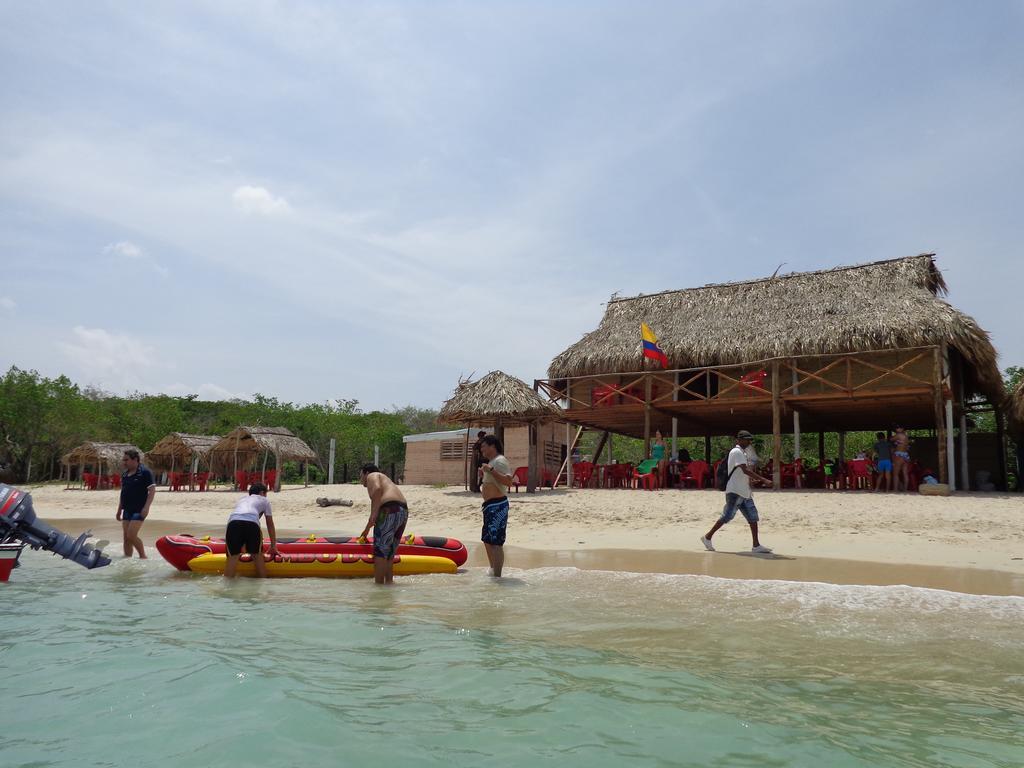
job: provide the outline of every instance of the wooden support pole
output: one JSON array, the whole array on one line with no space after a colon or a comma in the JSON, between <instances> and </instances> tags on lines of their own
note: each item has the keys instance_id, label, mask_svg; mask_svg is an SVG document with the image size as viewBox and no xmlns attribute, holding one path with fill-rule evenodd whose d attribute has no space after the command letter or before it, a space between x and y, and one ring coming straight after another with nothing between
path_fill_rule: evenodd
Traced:
<instances>
[{"instance_id":1,"label":"wooden support pole","mask_svg":"<svg viewBox=\"0 0 1024 768\"><path fill-rule=\"evenodd\" d=\"M825 434L823 431L819 431L818 436L818 447L819 467L823 467L825 460Z\"/></svg>"},{"instance_id":2,"label":"wooden support pole","mask_svg":"<svg viewBox=\"0 0 1024 768\"><path fill-rule=\"evenodd\" d=\"M957 350L956 355L957 364L956 369L957 374L956 379L957 386L954 395L958 400L960 411L960 473L962 490L969 491L971 486L969 473L968 456L967 397L966 398L964 357Z\"/></svg>"},{"instance_id":3,"label":"wooden support pole","mask_svg":"<svg viewBox=\"0 0 1024 768\"><path fill-rule=\"evenodd\" d=\"M801 439L800 412L794 409L793 418L794 450L794 459L801 459ZM795 364L792 367L792 375L793 395L799 394L799 379ZM797 481L799 485L799 475L797 475Z\"/></svg>"},{"instance_id":4,"label":"wooden support pole","mask_svg":"<svg viewBox=\"0 0 1024 768\"><path fill-rule=\"evenodd\" d=\"M845 465L846 458L845 453L846 432L841 430L838 434L838 457L841 465Z\"/></svg>"},{"instance_id":5,"label":"wooden support pole","mask_svg":"<svg viewBox=\"0 0 1024 768\"><path fill-rule=\"evenodd\" d=\"M539 466L538 468L536 445L537 441L537 431L535 422L528 425L527 467L527 493L533 493L537 490L538 483Z\"/></svg>"},{"instance_id":6,"label":"wooden support pole","mask_svg":"<svg viewBox=\"0 0 1024 768\"><path fill-rule=\"evenodd\" d=\"M469 451L469 434L471 430L471 425L467 425L465 433L464 446L464 487L466 491L470 490L470 484L468 464L470 460Z\"/></svg>"},{"instance_id":7,"label":"wooden support pole","mask_svg":"<svg viewBox=\"0 0 1024 768\"><path fill-rule=\"evenodd\" d=\"M571 488L573 485L573 473L574 471L572 459L572 455L569 451L568 445L569 446L571 439L571 429L570 425L567 421L565 427L565 435L567 450L567 454L568 460L566 464L566 487Z\"/></svg>"},{"instance_id":8,"label":"wooden support pole","mask_svg":"<svg viewBox=\"0 0 1024 768\"><path fill-rule=\"evenodd\" d=\"M711 464L711 435L704 435L704 459L707 464Z\"/></svg>"},{"instance_id":9,"label":"wooden support pole","mask_svg":"<svg viewBox=\"0 0 1024 768\"><path fill-rule=\"evenodd\" d=\"M782 454L781 421L780 382L779 361L772 361L772 405L773 439L772 453L773 457L773 489L781 489L781 468Z\"/></svg>"},{"instance_id":10,"label":"wooden support pole","mask_svg":"<svg viewBox=\"0 0 1024 768\"><path fill-rule=\"evenodd\" d=\"M948 483L949 479L947 463L947 453L945 427L945 417L942 386L942 356L941 347L935 346L933 352L933 402L938 462L939 479L941 483Z\"/></svg>"},{"instance_id":11,"label":"wooden support pole","mask_svg":"<svg viewBox=\"0 0 1024 768\"><path fill-rule=\"evenodd\" d=\"M329 456L328 477L327 481L329 485L334 485L335 456L336 456L336 439L331 437L329 445Z\"/></svg>"},{"instance_id":12,"label":"wooden support pole","mask_svg":"<svg viewBox=\"0 0 1024 768\"><path fill-rule=\"evenodd\" d=\"M651 446L650 442L651 438L650 422L651 408L651 381L649 375L645 379L644 421L644 459L650 459L651 455Z\"/></svg>"},{"instance_id":13,"label":"wooden support pole","mask_svg":"<svg viewBox=\"0 0 1024 768\"><path fill-rule=\"evenodd\" d=\"M943 356L943 392L945 399L945 416L947 468L948 481L951 490L957 489L956 456L954 437L955 431L952 396L952 369L951 371L949 348L944 342L942 346Z\"/></svg>"},{"instance_id":14,"label":"wooden support pole","mask_svg":"<svg viewBox=\"0 0 1024 768\"><path fill-rule=\"evenodd\" d=\"M671 449L670 460L675 460L678 455L677 445L678 429L678 419L672 416L671 425ZM673 401L678 401L679 372L677 371L674 376Z\"/></svg>"},{"instance_id":15,"label":"wooden support pole","mask_svg":"<svg viewBox=\"0 0 1024 768\"><path fill-rule=\"evenodd\" d=\"M599 438L594 453L594 463L600 463L600 454L605 445L607 441L610 445L610 431L604 431ZM609 459L608 463L610 463L610 455Z\"/></svg>"}]
</instances>

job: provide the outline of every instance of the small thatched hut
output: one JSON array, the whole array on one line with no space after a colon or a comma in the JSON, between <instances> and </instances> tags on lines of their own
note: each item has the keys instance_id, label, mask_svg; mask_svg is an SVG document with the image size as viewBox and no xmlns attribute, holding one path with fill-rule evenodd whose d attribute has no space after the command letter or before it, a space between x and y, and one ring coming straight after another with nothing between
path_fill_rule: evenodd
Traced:
<instances>
[{"instance_id":1,"label":"small thatched hut","mask_svg":"<svg viewBox=\"0 0 1024 768\"><path fill-rule=\"evenodd\" d=\"M441 408L438 417L438 422L471 426L493 426L495 434L504 442L504 428L512 426L529 426L529 442L528 461L529 473L528 491L533 491L537 484L537 472L544 463L543 457L539 455L541 442L538 431L542 424L564 420L561 410L541 397L525 383L500 371L493 371L475 382L460 382L454 394ZM465 460L469 461L469 452L465 451Z\"/></svg>"},{"instance_id":2,"label":"small thatched hut","mask_svg":"<svg viewBox=\"0 0 1024 768\"><path fill-rule=\"evenodd\" d=\"M945 480L953 433L967 402L979 395L996 407L1002 400L1001 379L990 337L974 320L941 299L947 288L932 253L894 260L610 300L599 326L555 357L539 386L551 399L567 402L567 417L576 423L645 438L655 428L685 435L734 434L739 427L773 435L778 448L780 429L835 431L902 427L936 430L938 468ZM654 371L642 355L641 322L651 326L669 363L665 371ZM781 447L772 452L778 467Z\"/></svg>"},{"instance_id":3,"label":"small thatched hut","mask_svg":"<svg viewBox=\"0 0 1024 768\"><path fill-rule=\"evenodd\" d=\"M274 456L274 490L280 491L283 462L288 461L299 461L307 463L307 485L308 481L308 462L317 460L317 455L307 444L284 427L239 426L216 443L209 452L209 460L215 472L230 473L235 478L238 471L259 469L262 477L266 477L269 457Z\"/></svg>"},{"instance_id":4,"label":"small thatched hut","mask_svg":"<svg viewBox=\"0 0 1024 768\"><path fill-rule=\"evenodd\" d=\"M221 438L218 436L196 435L177 432L173 432L161 439L146 453L147 464L150 468L162 471L188 470L191 465L192 471L198 471L199 462L208 464L210 451Z\"/></svg>"},{"instance_id":5,"label":"small thatched hut","mask_svg":"<svg viewBox=\"0 0 1024 768\"><path fill-rule=\"evenodd\" d=\"M125 451L130 449L138 451L141 458L145 459L145 455L135 445L122 443L110 443L89 441L78 446L62 457L62 463L66 469L67 482L69 488L73 479L82 481L87 469L91 469L93 474L101 476L109 476L121 473L122 461Z\"/></svg>"}]
</instances>

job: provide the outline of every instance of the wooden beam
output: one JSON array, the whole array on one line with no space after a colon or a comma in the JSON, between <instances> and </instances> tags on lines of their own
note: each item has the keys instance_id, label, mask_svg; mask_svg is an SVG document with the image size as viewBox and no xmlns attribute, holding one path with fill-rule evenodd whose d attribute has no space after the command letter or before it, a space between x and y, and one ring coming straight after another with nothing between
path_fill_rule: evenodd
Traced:
<instances>
[{"instance_id":1,"label":"wooden beam","mask_svg":"<svg viewBox=\"0 0 1024 768\"><path fill-rule=\"evenodd\" d=\"M650 439L651 439L650 426L651 404L651 381L649 377L644 379L645 388L644 413L644 453L645 459L649 459L651 454Z\"/></svg>"},{"instance_id":2,"label":"wooden beam","mask_svg":"<svg viewBox=\"0 0 1024 768\"><path fill-rule=\"evenodd\" d=\"M539 470L537 456L536 445L538 441L536 424L530 423L528 426L528 435L527 458L528 462L527 483L527 493L535 493L538 483L537 478Z\"/></svg>"},{"instance_id":3,"label":"wooden beam","mask_svg":"<svg viewBox=\"0 0 1024 768\"><path fill-rule=\"evenodd\" d=\"M781 427L780 374L779 361L772 361L772 416L773 438L773 489L781 489L781 472L782 450Z\"/></svg>"},{"instance_id":4,"label":"wooden beam","mask_svg":"<svg viewBox=\"0 0 1024 768\"><path fill-rule=\"evenodd\" d=\"M947 483L949 479L947 463L945 426L945 417L942 387L942 353L940 347L936 346L933 350L933 385L934 393L933 397L935 425L940 482Z\"/></svg>"},{"instance_id":5,"label":"wooden beam","mask_svg":"<svg viewBox=\"0 0 1024 768\"><path fill-rule=\"evenodd\" d=\"M609 430L605 430L601 434L593 454L593 460L595 464L600 463L600 454L606 443L609 442L610 434Z\"/></svg>"}]
</instances>

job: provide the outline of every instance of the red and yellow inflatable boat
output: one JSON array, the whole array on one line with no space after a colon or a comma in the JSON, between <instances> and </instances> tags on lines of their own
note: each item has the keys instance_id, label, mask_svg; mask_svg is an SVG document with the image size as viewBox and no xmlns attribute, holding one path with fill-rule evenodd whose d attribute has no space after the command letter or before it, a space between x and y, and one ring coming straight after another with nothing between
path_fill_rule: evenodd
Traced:
<instances>
[{"instance_id":1,"label":"red and yellow inflatable boat","mask_svg":"<svg viewBox=\"0 0 1024 768\"><path fill-rule=\"evenodd\" d=\"M268 561L268 575L306 575L355 576L372 575L372 555L373 539L362 540L353 536L324 537L311 535L303 538L278 540L278 550L282 558L275 564ZM468 555L465 545L457 539L439 537L406 535L398 546L394 574L417 573L453 572L467 561ZM178 570L209 573L222 572L227 553L224 539L210 536L196 537L189 534L162 536L156 543L157 551ZM244 567L255 568L244 554L240 559L239 573L246 573ZM429 562L435 559L450 562L453 566L449 572L446 564ZM371 563L369 573L363 573L361 563ZM321 558L320 565L312 564L311 558ZM269 540L264 539L264 551L269 550ZM399 569L399 558L405 559L405 566ZM322 568L329 562L323 558L330 558L330 568ZM409 570L418 565L424 570ZM304 572L315 569L316 574ZM285 574L288 569L296 573ZM220 570L215 570L217 562Z\"/></svg>"},{"instance_id":2,"label":"red and yellow inflatable boat","mask_svg":"<svg viewBox=\"0 0 1024 768\"><path fill-rule=\"evenodd\" d=\"M267 576L273 578L319 577L324 578L347 578L370 577L374 576L373 555L333 553L289 553L266 562ZM409 575L443 573L456 573L458 567L450 558L419 555L395 555L392 572L396 575ZM224 573L227 555L223 554L211 554L207 553L192 559L189 563L192 572L210 575L220 575ZM255 567L249 554L242 554L239 559L237 573L241 576L256 576Z\"/></svg>"}]
</instances>

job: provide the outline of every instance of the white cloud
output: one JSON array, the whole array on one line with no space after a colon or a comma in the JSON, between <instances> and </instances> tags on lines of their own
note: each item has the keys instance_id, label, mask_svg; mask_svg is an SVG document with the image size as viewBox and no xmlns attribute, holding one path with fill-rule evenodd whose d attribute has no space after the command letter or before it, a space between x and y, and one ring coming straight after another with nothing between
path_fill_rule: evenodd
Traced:
<instances>
[{"instance_id":1,"label":"white cloud","mask_svg":"<svg viewBox=\"0 0 1024 768\"><path fill-rule=\"evenodd\" d=\"M121 391L144 388L145 375L164 365L158 359L156 351L137 338L127 334L113 333L100 328L87 328L83 326L74 326L70 339L58 342L58 349L77 369L82 378L103 387Z\"/></svg>"},{"instance_id":2,"label":"white cloud","mask_svg":"<svg viewBox=\"0 0 1024 768\"><path fill-rule=\"evenodd\" d=\"M0 296L0 310L10 313L13 313L17 307L17 304L14 300L7 296Z\"/></svg>"},{"instance_id":3,"label":"white cloud","mask_svg":"<svg viewBox=\"0 0 1024 768\"><path fill-rule=\"evenodd\" d=\"M142 249L134 243L127 241L118 242L110 244L104 247L104 253L116 255L132 259L137 259L142 257L144 253Z\"/></svg>"},{"instance_id":4,"label":"white cloud","mask_svg":"<svg viewBox=\"0 0 1024 768\"><path fill-rule=\"evenodd\" d=\"M272 216L286 213L290 211L290 204L282 197L275 197L270 191L263 187L243 185L233 191L232 197L236 210L244 214L254 214Z\"/></svg>"}]
</instances>

